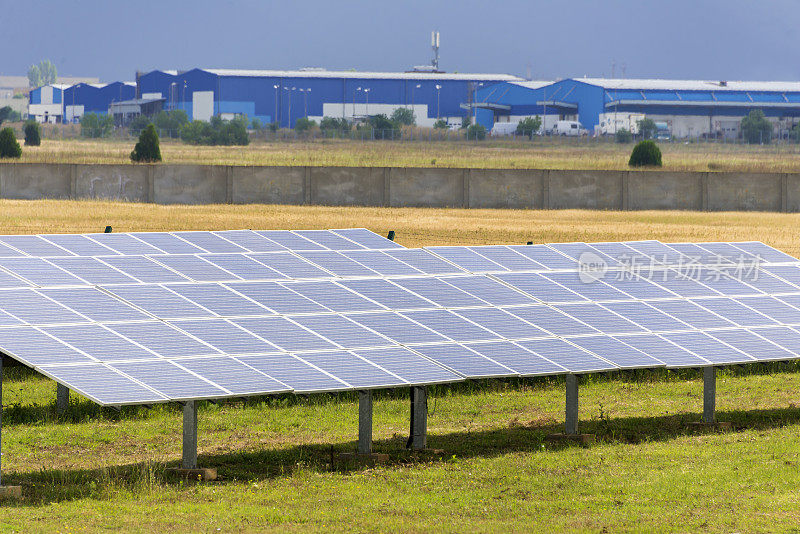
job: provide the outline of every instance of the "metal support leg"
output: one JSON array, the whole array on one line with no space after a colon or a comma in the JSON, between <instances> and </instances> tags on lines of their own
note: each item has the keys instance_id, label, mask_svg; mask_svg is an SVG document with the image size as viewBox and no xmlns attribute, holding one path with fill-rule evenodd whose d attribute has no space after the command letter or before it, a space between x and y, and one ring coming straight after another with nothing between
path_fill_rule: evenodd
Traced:
<instances>
[{"instance_id":1,"label":"metal support leg","mask_svg":"<svg viewBox=\"0 0 800 534\"><path fill-rule=\"evenodd\" d=\"M58 382L57 389L56 410L59 415L65 413L68 407L69 403L69 395L70 391L69 388L59 383Z\"/></svg>"},{"instance_id":2,"label":"metal support leg","mask_svg":"<svg viewBox=\"0 0 800 534\"><path fill-rule=\"evenodd\" d=\"M423 450L426 448L427 428L427 388L423 386L415 386L411 388L411 448L414 450Z\"/></svg>"},{"instance_id":3,"label":"metal support leg","mask_svg":"<svg viewBox=\"0 0 800 534\"><path fill-rule=\"evenodd\" d=\"M372 434L373 426L372 422L373 410L373 399L371 391L359 391L359 424L358 447L358 453L367 455L372 453Z\"/></svg>"},{"instance_id":4,"label":"metal support leg","mask_svg":"<svg viewBox=\"0 0 800 534\"><path fill-rule=\"evenodd\" d=\"M578 385L577 376L573 374L568 374L566 377L566 399L565 422L565 433L569 435L573 435L578 433Z\"/></svg>"},{"instance_id":5,"label":"metal support leg","mask_svg":"<svg viewBox=\"0 0 800 534\"><path fill-rule=\"evenodd\" d=\"M704 383L703 400L704 404L703 411L703 423L716 423L715 412L716 388L716 368L712 366L704 367Z\"/></svg>"},{"instance_id":6,"label":"metal support leg","mask_svg":"<svg viewBox=\"0 0 800 534\"><path fill-rule=\"evenodd\" d=\"M197 469L197 405L196 401L188 401L184 404L183 413L183 434L182 457L182 469Z\"/></svg>"}]
</instances>

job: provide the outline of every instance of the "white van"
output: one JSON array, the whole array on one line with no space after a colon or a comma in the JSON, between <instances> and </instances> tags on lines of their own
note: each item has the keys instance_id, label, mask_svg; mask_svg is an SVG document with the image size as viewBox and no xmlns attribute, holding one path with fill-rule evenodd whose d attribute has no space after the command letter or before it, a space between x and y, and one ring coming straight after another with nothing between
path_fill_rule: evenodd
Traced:
<instances>
[{"instance_id":1,"label":"white van","mask_svg":"<svg viewBox=\"0 0 800 534\"><path fill-rule=\"evenodd\" d=\"M562 121L557 121L552 130L553 135L572 136L582 136L588 134L587 130L583 128L582 124L578 121L574 121L560 120Z\"/></svg>"},{"instance_id":2,"label":"white van","mask_svg":"<svg viewBox=\"0 0 800 534\"><path fill-rule=\"evenodd\" d=\"M493 136L510 136L515 134L518 126L518 122L496 122L491 130L490 134Z\"/></svg>"}]
</instances>

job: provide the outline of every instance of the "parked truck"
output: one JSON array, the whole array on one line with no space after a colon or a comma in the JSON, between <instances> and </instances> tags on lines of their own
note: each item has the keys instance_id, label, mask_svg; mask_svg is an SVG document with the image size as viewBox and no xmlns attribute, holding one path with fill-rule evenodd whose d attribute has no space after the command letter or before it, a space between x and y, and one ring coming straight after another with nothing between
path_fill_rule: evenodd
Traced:
<instances>
[{"instance_id":1,"label":"parked truck","mask_svg":"<svg viewBox=\"0 0 800 534\"><path fill-rule=\"evenodd\" d=\"M596 132L602 135L615 135L619 130L624 129L635 135L639 133L638 122L644 119L646 115L639 113L635 113L612 112L599 114L599 123Z\"/></svg>"}]
</instances>

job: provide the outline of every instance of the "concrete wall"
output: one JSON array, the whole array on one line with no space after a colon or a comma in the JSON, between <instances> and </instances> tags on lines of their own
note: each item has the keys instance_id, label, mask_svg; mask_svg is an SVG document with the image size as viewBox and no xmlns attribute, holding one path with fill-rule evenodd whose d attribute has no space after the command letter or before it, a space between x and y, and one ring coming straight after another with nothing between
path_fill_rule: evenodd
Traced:
<instances>
[{"instance_id":1,"label":"concrete wall","mask_svg":"<svg viewBox=\"0 0 800 534\"><path fill-rule=\"evenodd\" d=\"M61 198L86 199L94 198L169 204L260 203L348 206L398 206L545 209L647 210L655 209L726 211L731 210L800 212L800 174L708 173L657 171L579 171L491 169L303 167L254 167L175 165L79 165L2 163L0 167L0 198L17 199Z\"/></svg>"}]
</instances>

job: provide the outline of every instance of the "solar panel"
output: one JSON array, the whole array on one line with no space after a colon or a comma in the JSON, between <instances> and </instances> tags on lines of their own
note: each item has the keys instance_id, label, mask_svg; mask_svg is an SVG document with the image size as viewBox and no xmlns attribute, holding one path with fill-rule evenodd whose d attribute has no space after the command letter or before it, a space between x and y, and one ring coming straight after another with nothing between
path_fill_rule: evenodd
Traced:
<instances>
[{"instance_id":1,"label":"solar panel","mask_svg":"<svg viewBox=\"0 0 800 534\"><path fill-rule=\"evenodd\" d=\"M51 364L64 364L87 363L95 360L54 338L33 327L25 326L21 327L0 329L0 345L4 353L27 365L35 367Z\"/></svg>"},{"instance_id":2,"label":"solar panel","mask_svg":"<svg viewBox=\"0 0 800 534\"><path fill-rule=\"evenodd\" d=\"M450 276L452 277L442 278L443 281L477 297L484 301L496 306L506 306L538 303L534 298L518 290L511 288L507 285L486 276Z\"/></svg>"},{"instance_id":3,"label":"solar panel","mask_svg":"<svg viewBox=\"0 0 800 534\"><path fill-rule=\"evenodd\" d=\"M21 290L10 290L0 292L0 309L29 324L37 324L76 323L89 321L86 317L75 312L32 290L23 289Z\"/></svg>"},{"instance_id":4,"label":"solar panel","mask_svg":"<svg viewBox=\"0 0 800 534\"><path fill-rule=\"evenodd\" d=\"M338 351L330 352L306 354L302 356L303 360L327 372L355 388L369 388L392 387L408 384L403 379L349 352Z\"/></svg>"},{"instance_id":5,"label":"solar panel","mask_svg":"<svg viewBox=\"0 0 800 534\"><path fill-rule=\"evenodd\" d=\"M345 250L362 249L366 247L330 231L324 230L295 230L294 233L322 246L331 250Z\"/></svg>"},{"instance_id":6,"label":"solar panel","mask_svg":"<svg viewBox=\"0 0 800 534\"><path fill-rule=\"evenodd\" d=\"M330 310L319 304L275 282L242 282L238 283L225 284L226 286L277 313L287 314L298 313L312 313L329 312Z\"/></svg>"},{"instance_id":7,"label":"solar panel","mask_svg":"<svg viewBox=\"0 0 800 534\"><path fill-rule=\"evenodd\" d=\"M205 317L214 316L213 312L194 303L170 290L165 287L156 285L123 285L121 286L104 286L103 289L123 300L128 302L162 319L172 319L196 317Z\"/></svg>"},{"instance_id":8,"label":"solar panel","mask_svg":"<svg viewBox=\"0 0 800 534\"><path fill-rule=\"evenodd\" d=\"M405 309L426 308L435 307L434 303L396 285L387 280L373 279L365 279L361 280L344 280L339 282L339 284L382 305L387 308L394 309Z\"/></svg>"},{"instance_id":9,"label":"solar panel","mask_svg":"<svg viewBox=\"0 0 800 534\"><path fill-rule=\"evenodd\" d=\"M709 365L709 361L682 348L658 335L652 334L647 334L643 335L635 335L617 336L614 338L620 341L647 354L655 355L669 367L697 367Z\"/></svg>"},{"instance_id":10,"label":"solar panel","mask_svg":"<svg viewBox=\"0 0 800 534\"><path fill-rule=\"evenodd\" d=\"M227 320L219 319L211 320L190 320L170 321L171 325L224 353L232 355L273 353L281 351L277 347Z\"/></svg>"},{"instance_id":11,"label":"solar panel","mask_svg":"<svg viewBox=\"0 0 800 534\"><path fill-rule=\"evenodd\" d=\"M755 359L721 342L707 334L702 332L681 332L677 333L662 334L664 338L702 357L713 364L717 365L724 364L733 364L753 362Z\"/></svg>"},{"instance_id":12,"label":"solar panel","mask_svg":"<svg viewBox=\"0 0 800 534\"><path fill-rule=\"evenodd\" d=\"M41 289L36 292L54 301L81 314L91 320L100 322L123 321L148 320L152 317L108 294L98 289L91 287L81 287L77 288L63 288Z\"/></svg>"},{"instance_id":13,"label":"solar panel","mask_svg":"<svg viewBox=\"0 0 800 534\"><path fill-rule=\"evenodd\" d=\"M791 256L780 251L761 242L732 242L731 244L744 252L757 256L765 262L774 263L797 263L798 259Z\"/></svg>"},{"instance_id":14,"label":"solar panel","mask_svg":"<svg viewBox=\"0 0 800 534\"><path fill-rule=\"evenodd\" d=\"M427 250L441 257L470 272L497 272L507 271L506 268L488 259L472 249L461 247L455 247L442 246L438 247L427 247Z\"/></svg>"},{"instance_id":15,"label":"solar panel","mask_svg":"<svg viewBox=\"0 0 800 534\"><path fill-rule=\"evenodd\" d=\"M558 284L589 300L600 301L630 300L630 296L606 284L601 280L590 277L586 278L575 272L557 272L555 273L543 273L541 276Z\"/></svg>"},{"instance_id":16,"label":"solar panel","mask_svg":"<svg viewBox=\"0 0 800 534\"><path fill-rule=\"evenodd\" d=\"M799 309L775 298L766 296L768 297L742 297L735 299L737 301L780 323L787 324L796 324L800 325L800 309Z\"/></svg>"},{"instance_id":17,"label":"solar panel","mask_svg":"<svg viewBox=\"0 0 800 534\"><path fill-rule=\"evenodd\" d=\"M327 278L333 275L329 272L287 252L277 252L275 253L257 253L249 254L248 257L253 259L282 274L288 278Z\"/></svg>"},{"instance_id":18,"label":"solar panel","mask_svg":"<svg viewBox=\"0 0 800 534\"><path fill-rule=\"evenodd\" d=\"M586 243L579 242L573 243L549 243L547 246L565 255L582 264L589 263L593 263L599 260L604 261L607 266L618 267L621 265L619 261Z\"/></svg>"},{"instance_id":19,"label":"solar panel","mask_svg":"<svg viewBox=\"0 0 800 534\"><path fill-rule=\"evenodd\" d=\"M577 302L586 301L587 299L575 292L568 289L563 286L536 273L504 273L495 275L495 277L510 286L524 292L533 297L541 301L550 303L559 302Z\"/></svg>"},{"instance_id":20,"label":"solar panel","mask_svg":"<svg viewBox=\"0 0 800 534\"><path fill-rule=\"evenodd\" d=\"M363 228L350 228L348 229L341 229L331 230L331 232L346 238L369 249L380 249L403 248L403 246L395 242Z\"/></svg>"},{"instance_id":21,"label":"solar panel","mask_svg":"<svg viewBox=\"0 0 800 534\"><path fill-rule=\"evenodd\" d=\"M241 254L214 254L212 255L203 255L199 256L203 260L224 270L233 275L228 279L259 280L271 280L286 279L286 276L253 259Z\"/></svg>"},{"instance_id":22,"label":"solar panel","mask_svg":"<svg viewBox=\"0 0 800 534\"><path fill-rule=\"evenodd\" d=\"M776 325L775 321L760 313L735 300L727 298L714 298L710 299L697 299L693 301L698 305L715 313L740 326L759 326Z\"/></svg>"},{"instance_id":23,"label":"solar panel","mask_svg":"<svg viewBox=\"0 0 800 534\"><path fill-rule=\"evenodd\" d=\"M477 253L508 270L519 271L545 270L546 267L515 251L507 246L500 245L488 246L469 247L470 251Z\"/></svg>"},{"instance_id":24,"label":"solar panel","mask_svg":"<svg viewBox=\"0 0 800 534\"><path fill-rule=\"evenodd\" d=\"M679 319L692 327L700 329L717 328L722 328L734 326L733 323L702 307L691 301L681 300L667 300L663 301L652 301L647 304L666 314Z\"/></svg>"},{"instance_id":25,"label":"solar panel","mask_svg":"<svg viewBox=\"0 0 800 534\"><path fill-rule=\"evenodd\" d=\"M498 339L500 336L465 319L447 310L424 310L420 311L403 312L404 316L422 325L453 340L462 342Z\"/></svg>"},{"instance_id":26,"label":"solar panel","mask_svg":"<svg viewBox=\"0 0 800 534\"><path fill-rule=\"evenodd\" d=\"M117 405L155 403L169 401L169 397L153 390L131 378L105 365L97 363L74 365L44 366L39 369L46 375L57 379L62 383L100 404L109 405Z\"/></svg>"},{"instance_id":27,"label":"solar panel","mask_svg":"<svg viewBox=\"0 0 800 534\"><path fill-rule=\"evenodd\" d=\"M709 335L717 339L746 354L751 355L755 359L761 361L783 360L796 359L798 355L783 348L752 332L742 329L735 330L720 330L708 332Z\"/></svg>"},{"instance_id":28,"label":"solar panel","mask_svg":"<svg viewBox=\"0 0 800 534\"><path fill-rule=\"evenodd\" d=\"M0 266L15 275L35 285L43 286L64 285L82 285L87 283L83 280L68 273L43 259L28 257L15 258L0 258ZM12 283L17 283L14 279L7 280Z\"/></svg>"},{"instance_id":29,"label":"solar panel","mask_svg":"<svg viewBox=\"0 0 800 534\"><path fill-rule=\"evenodd\" d=\"M663 362L636 349L612 337L604 336L587 336L571 338L571 342L588 351L622 368L654 368L666 365Z\"/></svg>"},{"instance_id":30,"label":"solar panel","mask_svg":"<svg viewBox=\"0 0 800 534\"><path fill-rule=\"evenodd\" d=\"M507 339L520 339L549 336L548 333L499 308L473 308L454 311L460 316Z\"/></svg>"},{"instance_id":31,"label":"solar panel","mask_svg":"<svg viewBox=\"0 0 800 534\"><path fill-rule=\"evenodd\" d=\"M401 275L417 275L422 274L422 272L399 260L381 251L373 250L358 250L354 251L344 251L340 253L350 259L355 261L377 273L384 276Z\"/></svg>"},{"instance_id":32,"label":"solar panel","mask_svg":"<svg viewBox=\"0 0 800 534\"><path fill-rule=\"evenodd\" d=\"M49 262L75 276L91 284L102 284L133 283L139 281L126 274L94 258L88 257L64 257L62 258L50 258Z\"/></svg>"},{"instance_id":33,"label":"solar panel","mask_svg":"<svg viewBox=\"0 0 800 534\"><path fill-rule=\"evenodd\" d=\"M101 258L103 262L142 282L149 283L164 283L186 281L190 279L146 257L134 255L132 256L106 257Z\"/></svg>"},{"instance_id":34,"label":"solar panel","mask_svg":"<svg viewBox=\"0 0 800 534\"><path fill-rule=\"evenodd\" d=\"M83 325L51 326L41 327L42 331L100 361L107 362L118 360L148 360L157 357L154 353L111 331L98 324L81 324Z\"/></svg>"},{"instance_id":35,"label":"solar panel","mask_svg":"<svg viewBox=\"0 0 800 534\"><path fill-rule=\"evenodd\" d=\"M376 333L340 315L294 316L292 321L314 333L336 344L340 347L349 349L369 347L378 347L392 345L392 342Z\"/></svg>"},{"instance_id":36,"label":"solar panel","mask_svg":"<svg viewBox=\"0 0 800 534\"><path fill-rule=\"evenodd\" d=\"M385 307L358 294L332 281L321 281L317 282L289 282L281 285L333 311L342 312L373 311L385 310Z\"/></svg>"},{"instance_id":37,"label":"solar panel","mask_svg":"<svg viewBox=\"0 0 800 534\"><path fill-rule=\"evenodd\" d=\"M173 357L217 354L219 351L204 343L162 322L144 322L140 323L123 323L106 325L107 328L165 358Z\"/></svg>"},{"instance_id":38,"label":"solar panel","mask_svg":"<svg viewBox=\"0 0 800 534\"><path fill-rule=\"evenodd\" d=\"M208 252L217 253L246 252L250 251L222 237L211 232L191 231L173 233L178 237Z\"/></svg>"},{"instance_id":39,"label":"solar panel","mask_svg":"<svg viewBox=\"0 0 800 534\"><path fill-rule=\"evenodd\" d=\"M465 270L449 262L444 260L425 250L402 249L384 251L386 254L407 264L425 274L447 274L464 273Z\"/></svg>"},{"instance_id":40,"label":"solar panel","mask_svg":"<svg viewBox=\"0 0 800 534\"><path fill-rule=\"evenodd\" d=\"M350 351L358 356L400 378L409 384L430 384L462 381L463 377L436 364L429 359L421 357L416 353L402 347L389 347L373 349L361 349Z\"/></svg>"},{"instance_id":41,"label":"solar panel","mask_svg":"<svg viewBox=\"0 0 800 534\"><path fill-rule=\"evenodd\" d=\"M581 321L605 334L616 334L642 332L644 330L632 322L622 317L608 311L598 304L592 303L585 304L566 304L554 306L558 309L576 319Z\"/></svg>"},{"instance_id":42,"label":"solar panel","mask_svg":"<svg viewBox=\"0 0 800 534\"><path fill-rule=\"evenodd\" d=\"M0 243L10 246L18 250L27 255L38 257L53 256L72 256L72 253L50 242L39 236L33 235L0 235Z\"/></svg>"},{"instance_id":43,"label":"solar panel","mask_svg":"<svg viewBox=\"0 0 800 534\"><path fill-rule=\"evenodd\" d=\"M68 234L48 234L40 236L45 240L64 249L70 253L80 256L103 256L113 254L118 254L116 251L97 242L84 235Z\"/></svg>"},{"instance_id":44,"label":"solar panel","mask_svg":"<svg viewBox=\"0 0 800 534\"><path fill-rule=\"evenodd\" d=\"M236 280L240 278L214 265L200 257L191 255L163 255L161 256L151 256L150 259L157 262L178 273L186 277L195 281L221 281Z\"/></svg>"},{"instance_id":45,"label":"solar panel","mask_svg":"<svg viewBox=\"0 0 800 534\"><path fill-rule=\"evenodd\" d=\"M232 392L217 386L173 362L165 360L153 360L149 361L123 362L110 364L111 367L125 374L171 399L180 400L187 399L224 397L231 396Z\"/></svg>"},{"instance_id":46,"label":"solar panel","mask_svg":"<svg viewBox=\"0 0 800 534\"><path fill-rule=\"evenodd\" d=\"M209 252L180 238L173 234L164 232L137 232L130 234L135 237L157 248L164 253L169 254L192 254L205 252Z\"/></svg>"},{"instance_id":47,"label":"solar panel","mask_svg":"<svg viewBox=\"0 0 800 534\"><path fill-rule=\"evenodd\" d=\"M260 235L253 231L249 230L229 230L225 231L213 232L217 235L239 246L252 252L270 252L287 250L286 248L265 237Z\"/></svg>"},{"instance_id":48,"label":"solar panel","mask_svg":"<svg viewBox=\"0 0 800 534\"><path fill-rule=\"evenodd\" d=\"M575 374L581 373L614 370L619 369L617 366L561 339L552 338L539 340L523 341L518 342L519 345Z\"/></svg>"},{"instance_id":49,"label":"solar panel","mask_svg":"<svg viewBox=\"0 0 800 534\"><path fill-rule=\"evenodd\" d=\"M177 364L198 376L208 379L214 384L223 388L234 395L271 394L291 391L290 387L241 362L229 357L212 357L204 358L181 359Z\"/></svg>"},{"instance_id":50,"label":"solar panel","mask_svg":"<svg viewBox=\"0 0 800 534\"><path fill-rule=\"evenodd\" d=\"M234 323L277 346L282 349L291 352L300 352L338 349L337 345L308 330L284 317L270 317L266 318L256 318L234 319Z\"/></svg>"},{"instance_id":51,"label":"solar panel","mask_svg":"<svg viewBox=\"0 0 800 534\"><path fill-rule=\"evenodd\" d=\"M341 277L352 277L377 276L376 272L338 252L334 251L310 251L306 252L299 252L298 255L311 262L322 267L327 271Z\"/></svg>"},{"instance_id":52,"label":"solar panel","mask_svg":"<svg viewBox=\"0 0 800 534\"><path fill-rule=\"evenodd\" d=\"M269 309L246 297L233 291L230 287L217 284L174 284L163 286L169 290L215 314L225 317L260 315L270 315L274 313Z\"/></svg>"},{"instance_id":53,"label":"solar panel","mask_svg":"<svg viewBox=\"0 0 800 534\"><path fill-rule=\"evenodd\" d=\"M597 330L553 308L546 306L524 306L520 307L506 308L507 312L528 322L552 334L561 336L590 334L599 333Z\"/></svg>"},{"instance_id":54,"label":"solar panel","mask_svg":"<svg viewBox=\"0 0 800 534\"><path fill-rule=\"evenodd\" d=\"M502 341L500 342L492 342L474 343L466 345L472 350L512 370L521 376L551 375L564 373L566 369L543 356L535 354L516 343Z\"/></svg>"},{"instance_id":55,"label":"solar panel","mask_svg":"<svg viewBox=\"0 0 800 534\"><path fill-rule=\"evenodd\" d=\"M382 313L361 313L348 315L349 319L369 328L398 343L409 345L417 343L426 343L448 341L445 337L403 316L393 312L384 312Z\"/></svg>"},{"instance_id":56,"label":"solar panel","mask_svg":"<svg viewBox=\"0 0 800 534\"><path fill-rule=\"evenodd\" d=\"M419 295L440 306L445 307L455 307L486 306L486 302L441 280L434 278L426 277L424 278L406 278L398 279L394 282L400 286Z\"/></svg>"},{"instance_id":57,"label":"solar panel","mask_svg":"<svg viewBox=\"0 0 800 534\"><path fill-rule=\"evenodd\" d=\"M285 384L297 393L327 392L350 389L350 385L335 377L319 368L312 365L295 356L287 354L272 354L270 355L247 356L237 357L236 359L265 374Z\"/></svg>"},{"instance_id":58,"label":"solar panel","mask_svg":"<svg viewBox=\"0 0 800 534\"><path fill-rule=\"evenodd\" d=\"M650 331L659 332L682 330L689 328L687 324L653 307L647 303L639 301L633 301L629 302L604 303L602 307L607 309Z\"/></svg>"},{"instance_id":59,"label":"solar panel","mask_svg":"<svg viewBox=\"0 0 800 534\"><path fill-rule=\"evenodd\" d=\"M256 231L257 234L270 240L287 249L296 251L309 250L324 250L325 247L290 231L276 230Z\"/></svg>"},{"instance_id":60,"label":"solar panel","mask_svg":"<svg viewBox=\"0 0 800 534\"><path fill-rule=\"evenodd\" d=\"M465 377L473 379L484 378L520 376L514 370L494 360L479 353L470 347L474 346L479 347L483 344L465 345L449 343L451 344L422 345L413 347L415 351L438 363L451 369Z\"/></svg>"},{"instance_id":61,"label":"solar panel","mask_svg":"<svg viewBox=\"0 0 800 534\"><path fill-rule=\"evenodd\" d=\"M523 255L539 264L549 269L575 269L579 266L576 261L544 245L517 245L508 247L512 250Z\"/></svg>"},{"instance_id":62,"label":"solar panel","mask_svg":"<svg viewBox=\"0 0 800 534\"><path fill-rule=\"evenodd\" d=\"M127 255L162 254L166 252L159 249L129 234L119 233L100 233L96 234L88 234L85 236L111 249L119 254Z\"/></svg>"}]
</instances>

